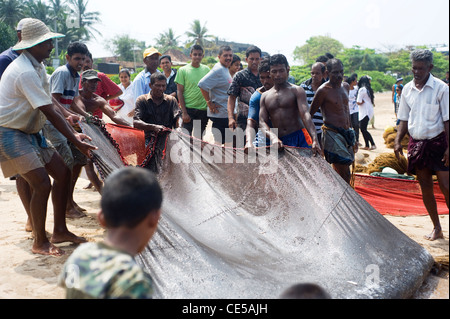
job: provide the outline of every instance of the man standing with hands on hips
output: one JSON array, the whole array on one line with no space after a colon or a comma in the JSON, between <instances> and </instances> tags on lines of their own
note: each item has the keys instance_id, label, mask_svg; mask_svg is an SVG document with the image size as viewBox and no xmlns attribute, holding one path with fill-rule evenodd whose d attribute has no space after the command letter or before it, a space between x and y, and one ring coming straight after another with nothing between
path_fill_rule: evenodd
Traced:
<instances>
[{"instance_id":1,"label":"man standing with hands on hips","mask_svg":"<svg viewBox=\"0 0 450 319\"><path fill-rule=\"evenodd\" d=\"M432 175L436 175L442 192L446 200L447 208L449 204L449 87L444 82L434 77L431 73L433 66L433 55L431 51L422 49L411 52L412 71L415 78L404 87L397 117L400 121L394 149L397 158L403 155L401 142L408 131L411 136L408 147L408 173L417 175L422 192L423 201L433 223L434 228L430 235L424 237L431 241L443 238L443 234L439 219L436 202L434 195Z\"/></svg>"}]
</instances>

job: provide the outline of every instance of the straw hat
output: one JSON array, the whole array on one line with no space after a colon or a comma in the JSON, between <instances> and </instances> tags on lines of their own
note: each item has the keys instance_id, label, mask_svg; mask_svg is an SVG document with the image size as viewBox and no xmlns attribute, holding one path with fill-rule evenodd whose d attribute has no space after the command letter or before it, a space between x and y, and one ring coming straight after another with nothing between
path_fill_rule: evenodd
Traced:
<instances>
[{"instance_id":1,"label":"straw hat","mask_svg":"<svg viewBox=\"0 0 450 319\"><path fill-rule=\"evenodd\" d=\"M13 47L13 50L22 50L30 48L35 46L50 39L64 37L64 34L55 33L51 32L49 28L41 21L37 19L29 19L23 24L21 34L23 39Z\"/></svg>"}]
</instances>

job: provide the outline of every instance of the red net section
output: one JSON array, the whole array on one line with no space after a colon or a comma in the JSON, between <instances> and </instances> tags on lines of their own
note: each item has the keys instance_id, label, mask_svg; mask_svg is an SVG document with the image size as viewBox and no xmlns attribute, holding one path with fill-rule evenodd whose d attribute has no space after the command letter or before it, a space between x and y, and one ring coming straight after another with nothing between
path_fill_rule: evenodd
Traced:
<instances>
[{"instance_id":1,"label":"red net section","mask_svg":"<svg viewBox=\"0 0 450 319\"><path fill-rule=\"evenodd\" d=\"M116 141L119 146L121 154L126 165L137 166L141 165L144 161L146 157L147 150L145 144L145 138L144 131L135 129L129 127L107 123L106 126L106 130L111 134L112 138Z\"/></svg>"},{"instance_id":2,"label":"red net section","mask_svg":"<svg viewBox=\"0 0 450 319\"><path fill-rule=\"evenodd\" d=\"M423 203L421 191L418 181L414 181L362 175L357 174L355 178L355 190L372 206L381 214L402 216L417 215L428 215L427 211ZM439 187L438 183L434 183L434 190L439 214L448 214L449 212L445 199Z\"/></svg>"}]
</instances>

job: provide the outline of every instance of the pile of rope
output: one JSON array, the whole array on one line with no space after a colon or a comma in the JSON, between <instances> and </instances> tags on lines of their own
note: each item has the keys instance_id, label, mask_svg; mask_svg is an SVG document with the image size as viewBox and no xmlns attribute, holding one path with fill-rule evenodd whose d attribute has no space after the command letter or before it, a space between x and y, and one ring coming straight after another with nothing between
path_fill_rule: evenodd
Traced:
<instances>
[{"instance_id":1,"label":"pile of rope","mask_svg":"<svg viewBox=\"0 0 450 319\"><path fill-rule=\"evenodd\" d=\"M389 148L394 149L395 139L397 135L397 129L393 127L387 127L385 130L384 134L383 132L383 137L385 141L386 146ZM403 148L407 149L409 140L409 134L406 134L401 143L403 147Z\"/></svg>"},{"instance_id":2,"label":"pile of rope","mask_svg":"<svg viewBox=\"0 0 450 319\"><path fill-rule=\"evenodd\" d=\"M399 162L396 157L394 153L384 153L376 157L374 161L369 164L368 166L358 165L354 168L356 173L363 173L370 174L376 172L382 172L383 168L388 167L392 168L398 172L398 174L403 174L407 172L407 168L408 162L406 157L402 156Z\"/></svg>"}]
</instances>

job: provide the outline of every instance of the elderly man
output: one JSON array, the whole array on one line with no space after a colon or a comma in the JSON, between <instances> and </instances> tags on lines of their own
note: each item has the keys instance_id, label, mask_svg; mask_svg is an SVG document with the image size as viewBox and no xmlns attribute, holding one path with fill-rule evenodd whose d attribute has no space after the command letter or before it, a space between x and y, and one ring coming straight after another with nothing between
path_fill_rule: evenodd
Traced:
<instances>
[{"instance_id":1,"label":"elderly man","mask_svg":"<svg viewBox=\"0 0 450 319\"><path fill-rule=\"evenodd\" d=\"M157 73L161 73L157 69L159 65L159 59L162 54L156 49L152 47L153 48L146 49L143 54L143 61L147 67L138 74L133 82L133 89L135 101L142 95L148 94L151 90L149 85L150 83L150 78L152 74Z\"/></svg>"},{"instance_id":2,"label":"elderly man","mask_svg":"<svg viewBox=\"0 0 450 319\"><path fill-rule=\"evenodd\" d=\"M434 77L431 73L433 66L433 53L428 50L417 50L411 53L412 70L415 79L404 86L398 116L400 122L394 148L398 160L403 154L401 142L408 131L411 139L408 146L408 173L416 174L422 191L423 202L432 221L434 228L430 235L424 237L431 241L444 237L440 223L433 188L433 174L437 175L440 188L446 200L447 208L449 204L449 148L448 144L449 136L449 87L442 81Z\"/></svg>"},{"instance_id":3,"label":"elderly man","mask_svg":"<svg viewBox=\"0 0 450 319\"><path fill-rule=\"evenodd\" d=\"M26 180L30 187L31 195L29 204L24 202L24 206L28 205L34 238L32 252L38 254L59 256L65 253L53 243L69 242L78 243L85 242L84 238L78 237L68 231L65 219L66 206L69 194L70 180L70 171L54 148L48 145L40 133L47 119L77 147L88 157L95 147L82 141L87 137L74 131L68 124L58 109L53 105L45 67L42 62L49 57L53 48L52 38L64 37L64 35L52 33L42 21L33 18L25 23L22 30L22 40L12 49L23 50L21 55L13 61L3 75L0 85L0 155L0 165L5 177L10 177L18 174ZM54 210L54 231L50 242L47 237L45 227L47 204L51 191ZM53 177L54 182L52 186L49 174Z\"/></svg>"}]
</instances>

